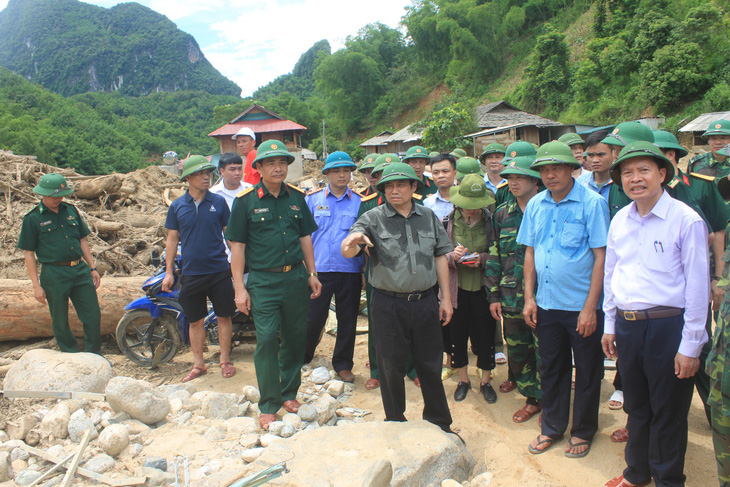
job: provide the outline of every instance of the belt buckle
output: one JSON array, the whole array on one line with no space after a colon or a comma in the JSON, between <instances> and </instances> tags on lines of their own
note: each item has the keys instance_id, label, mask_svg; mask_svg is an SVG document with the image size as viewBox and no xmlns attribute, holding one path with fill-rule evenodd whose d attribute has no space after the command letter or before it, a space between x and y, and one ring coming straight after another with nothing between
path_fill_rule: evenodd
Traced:
<instances>
[{"instance_id":1,"label":"belt buckle","mask_svg":"<svg viewBox=\"0 0 730 487\"><path fill-rule=\"evenodd\" d=\"M407 301L415 301L420 300L420 299L422 295L419 293L410 293L407 298Z\"/></svg>"},{"instance_id":2,"label":"belt buckle","mask_svg":"<svg viewBox=\"0 0 730 487\"><path fill-rule=\"evenodd\" d=\"M637 320L635 311L624 311L624 319L630 321L635 321Z\"/></svg>"},{"instance_id":3,"label":"belt buckle","mask_svg":"<svg viewBox=\"0 0 730 487\"><path fill-rule=\"evenodd\" d=\"M287 273L285 272L289 272L292 268L292 265L286 265L282 267L282 272Z\"/></svg>"},{"instance_id":4,"label":"belt buckle","mask_svg":"<svg viewBox=\"0 0 730 487\"><path fill-rule=\"evenodd\" d=\"M69 266L72 267L78 265L80 263L80 259L78 260L72 260L69 262Z\"/></svg>"}]
</instances>

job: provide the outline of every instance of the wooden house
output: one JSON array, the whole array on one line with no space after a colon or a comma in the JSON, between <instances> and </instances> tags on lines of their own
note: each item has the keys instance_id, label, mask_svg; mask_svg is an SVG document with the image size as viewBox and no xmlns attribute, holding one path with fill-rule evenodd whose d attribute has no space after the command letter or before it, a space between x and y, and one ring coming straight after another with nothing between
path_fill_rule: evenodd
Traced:
<instances>
[{"instance_id":1,"label":"wooden house","mask_svg":"<svg viewBox=\"0 0 730 487\"><path fill-rule=\"evenodd\" d=\"M701 137L702 133L708 130L711 123L721 119L730 120L730 110L723 112L716 112L704 113L691 121L679 129L678 137L680 144L686 148L691 152L696 152L700 153L709 151L708 142Z\"/></svg>"}]
</instances>

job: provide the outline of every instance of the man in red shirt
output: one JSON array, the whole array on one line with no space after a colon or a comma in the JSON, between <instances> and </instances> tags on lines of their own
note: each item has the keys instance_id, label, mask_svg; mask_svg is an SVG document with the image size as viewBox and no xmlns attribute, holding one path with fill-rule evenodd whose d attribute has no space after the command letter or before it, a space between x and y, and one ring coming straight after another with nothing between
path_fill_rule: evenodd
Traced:
<instances>
[{"instance_id":1,"label":"man in red shirt","mask_svg":"<svg viewBox=\"0 0 730 487\"><path fill-rule=\"evenodd\" d=\"M254 185L260 181L260 175L258 171L252 167L252 163L256 156L257 152L255 148L256 138L255 134L252 129L243 126L232 138L235 142L237 152L245 162L244 167L244 174L243 178L244 182Z\"/></svg>"}]
</instances>

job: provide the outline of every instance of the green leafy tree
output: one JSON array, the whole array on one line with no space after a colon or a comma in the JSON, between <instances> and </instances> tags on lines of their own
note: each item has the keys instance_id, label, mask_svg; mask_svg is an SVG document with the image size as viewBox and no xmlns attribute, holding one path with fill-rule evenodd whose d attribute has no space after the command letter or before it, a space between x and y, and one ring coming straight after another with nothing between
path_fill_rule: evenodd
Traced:
<instances>
[{"instance_id":1,"label":"green leafy tree","mask_svg":"<svg viewBox=\"0 0 730 487\"><path fill-rule=\"evenodd\" d=\"M422 122L422 127L424 128L422 140L424 145L433 150L449 152L456 148L470 147L472 144L471 140L460 138L466 134L474 132L476 128L475 122L469 112L464 108L458 105L443 108L434 112Z\"/></svg>"},{"instance_id":2,"label":"green leafy tree","mask_svg":"<svg viewBox=\"0 0 730 487\"><path fill-rule=\"evenodd\" d=\"M695 43L685 43L665 46L657 50L652 61L643 64L641 71L645 93L649 102L660 112L669 109L673 106L692 99L706 90L710 79L697 59L701 59L701 47Z\"/></svg>"}]
</instances>

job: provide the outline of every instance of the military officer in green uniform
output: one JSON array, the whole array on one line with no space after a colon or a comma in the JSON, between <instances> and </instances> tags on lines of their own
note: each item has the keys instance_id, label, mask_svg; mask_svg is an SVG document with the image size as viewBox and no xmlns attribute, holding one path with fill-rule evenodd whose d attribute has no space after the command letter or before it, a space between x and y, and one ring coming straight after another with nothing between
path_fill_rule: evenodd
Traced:
<instances>
[{"instance_id":1,"label":"military officer in green uniform","mask_svg":"<svg viewBox=\"0 0 730 487\"><path fill-rule=\"evenodd\" d=\"M702 138L708 141L710 151L699 155L691 159L688 165L688 171L696 173L721 178L730 175L730 161L719 151L730 143L730 120L719 119L711 123L706 131L702 134Z\"/></svg>"},{"instance_id":2,"label":"military officer in green uniform","mask_svg":"<svg viewBox=\"0 0 730 487\"><path fill-rule=\"evenodd\" d=\"M530 157L534 161L537 151L533 145L524 141L516 141L508 146L506 149L505 156L501 163L507 167L513 159L517 157ZM496 200L497 200L496 205L499 206L508 200L513 200L514 196L509 189L507 182L501 184L497 187ZM540 190L545 189L540 179Z\"/></svg>"},{"instance_id":3,"label":"military officer in green uniform","mask_svg":"<svg viewBox=\"0 0 730 487\"><path fill-rule=\"evenodd\" d=\"M571 132L561 135L557 140L568 145L571 149L575 158L581 163L581 168L575 170L573 175L576 179L587 172L584 166L586 166L584 154L585 148L585 142L580 135Z\"/></svg>"},{"instance_id":4,"label":"military officer in green uniform","mask_svg":"<svg viewBox=\"0 0 730 487\"><path fill-rule=\"evenodd\" d=\"M24 258L27 271L32 282L36 300L43 304L47 302L52 320L52 329L61 352L79 352L79 345L71 331L68 320L68 302L70 297L84 331L85 351L100 354L101 345L100 326L100 311L96 290L100 283L100 275L95 267L86 237L90 232L75 206L62 201L64 197L74 193L62 175L53 173L42 176L34 191L42 197L41 202L24 217L17 246L25 252ZM41 274L38 278L36 258L41 265Z\"/></svg>"},{"instance_id":5,"label":"military officer in green uniform","mask_svg":"<svg viewBox=\"0 0 730 487\"><path fill-rule=\"evenodd\" d=\"M521 394L526 397L526 404L512 416L515 423L525 422L540 411L542 395L540 385L538 361L539 357L537 340L532 330L526 323L522 314L524 303L524 268L525 246L518 243L516 239L526 206L530 199L538 193L538 183L541 174L529 168L535 157L514 157L501 174L507 179L514 198L502 204L496 211L493 218L497 238L489 249L489 254L498 258L488 260L485 266L485 274L489 293L490 311L497 321L503 320L505 338L507 342L509 371L508 378L500 387L500 392L509 392L516 387Z\"/></svg>"},{"instance_id":6,"label":"military officer in green uniform","mask_svg":"<svg viewBox=\"0 0 730 487\"><path fill-rule=\"evenodd\" d=\"M359 172L365 175L366 179L368 180L369 186L358 193L364 197L372 194L377 193L377 184L380 178L375 176L381 173L374 173L375 164L378 154L368 154L363 161L357 170Z\"/></svg>"},{"instance_id":7,"label":"military officer in green uniform","mask_svg":"<svg viewBox=\"0 0 730 487\"><path fill-rule=\"evenodd\" d=\"M289 413L295 413L300 405L295 398L301 382L300 371L305 354L307 312L309 298L308 287L312 291L311 298L317 298L322 290L316 271L311 234L318 228L305 201L304 191L284 183L289 166L295 160L284 144L277 140L267 140L260 145L252 165L261 175L261 182L241 192L234 202L225 235L231 250L231 266L234 283L236 307L244 314L253 313L257 336L257 346L254 355L255 370L261 395L259 403L261 427L266 430L276 418L275 413L283 406ZM250 268L248 280L244 286L244 262Z\"/></svg>"},{"instance_id":8,"label":"military officer in green uniform","mask_svg":"<svg viewBox=\"0 0 730 487\"><path fill-rule=\"evenodd\" d=\"M430 162L429 152L424 147L418 146L414 146L409 148L405 156L402 161L408 164L413 168L417 176L422 180L423 185L417 192L420 196L425 197L435 193L439 190L432 179L424 175L425 168Z\"/></svg>"}]
</instances>

